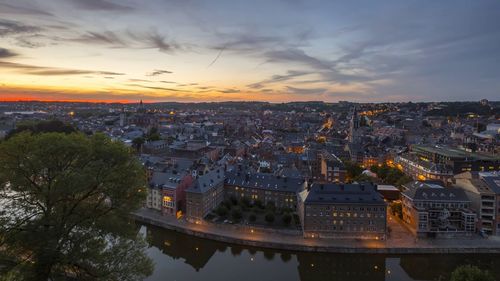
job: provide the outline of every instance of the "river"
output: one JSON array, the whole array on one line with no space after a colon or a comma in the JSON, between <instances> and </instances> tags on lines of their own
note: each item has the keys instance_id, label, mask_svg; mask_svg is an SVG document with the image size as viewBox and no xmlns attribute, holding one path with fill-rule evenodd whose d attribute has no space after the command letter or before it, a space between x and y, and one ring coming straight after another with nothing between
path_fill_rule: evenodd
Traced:
<instances>
[{"instance_id":1,"label":"river","mask_svg":"<svg viewBox=\"0 0 500 281\"><path fill-rule=\"evenodd\" d=\"M228 280L247 281L278 281L282 280L291 281L297 280L304 281L325 281L329 280L344 281L378 281L449 280L449 275L457 266L465 264L473 264L490 271L495 275L496 280L500 280L500 255L485 254L481 255L386 255L364 254L329 254L280 251L227 244L198 238L163 229L153 226L146 225L141 227L141 232L146 234L150 245L148 255L155 261L155 271L146 281L223 281Z\"/></svg>"}]
</instances>

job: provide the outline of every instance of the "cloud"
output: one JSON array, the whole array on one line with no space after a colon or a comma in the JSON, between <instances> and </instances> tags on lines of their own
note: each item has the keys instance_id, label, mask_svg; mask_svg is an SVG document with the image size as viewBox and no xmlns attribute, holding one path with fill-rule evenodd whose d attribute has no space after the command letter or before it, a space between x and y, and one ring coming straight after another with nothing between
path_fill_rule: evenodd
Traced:
<instances>
[{"instance_id":1,"label":"cloud","mask_svg":"<svg viewBox=\"0 0 500 281\"><path fill-rule=\"evenodd\" d=\"M70 69L51 67L31 65L11 62L4 61L0 61L0 69L5 69L16 72L30 75L49 76L77 75L92 74L109 76L124 75L123 73L112 72L106 71L84 70L76 69Z\"/></svg>"},{"instance_id":2,"label":"cloud","mask_svg":"<svg viewBox=\"0 0 500 281\"><path fill-rule=\"evenodd\" d=\"M109 45L113 47L126 47L129 45L115 33L110 31L96 32L88 31L83 35L79 37L74 39L69 39L72 41L89 44L100 44Z\"/></svg>"},{"instance_id":3,"label":"cloud","mask_svg":"<svg viewBox=\"0 0 500 281\"><path fill-rule=\"evenodd\" d=\"M112 48L148 49L157 49L162 52L171 54L179 50L186 50L189 45L183 45L171 39L167 39L167 36L161 34L155 30L147 32L143 32L127 30L123 32L117 31L88 31L74 38L61 39L70 42L74 42L91 45L101 45L108 46Z\"/></svg>"},{"instance_id":4,"label":"cloud","mask_svg":"<svg viewBox=\"0 0 500 281\"><path fill-rule=\"evenodd\" d=\"M11 15L12 14L30 15L43 16L52 16L52 14L46 11L33 7L26 7L28 6L22 7L13 5L5 3L0 3L0 13Z\"/></svg>"},{"instance_id":5,"label":"cloud","mask_svg":"<svg viewBox=\"0 0 500 281\"><path fill-rule=\"evenodd\" d=\"M148 76L159 76L165 74L170 74L174 73L172 71L164 70L157 70L159 69L155 70L150 73L146 74Z\"/></svg>"},{"instance_id":6,"label":"cloud","mask_svg":"<svg viewBox=\"0 0 500 281\"><path fill-rule=\"evenodd\" d=\"M0 47L0 59L13 57L18 56L18 54L7 49L3 48Z\"/></svg>"},{"instance_id":7,"label":"cloud","mask_svg":"<svg viewBox=\"0 0 500 281\"><path fill-rule=\"evenodd\" d=\"M36 26L26 25L22 23L16 21L12 21L0 19L0 37L15 35L26 33L34 33L38 32L42 30L41 28Z\"/></svg>"},{"instance_id":8,"label":"cloud","mask_svg":"<svg viewBox=\"0 0 500 281\"><path fill-rule=\"evenodd\" d=\"M296 95L320 95L324 93L329 89L325 88L299 88L288 86L285 87L287 93L288 93Z\"/></svg>"},{"instance_id":9,"label":"cloud","mask_svg":"<svg viewBox=\"0 0 500 281\"><path fill-rule=\"evenodd\" d=\"M150 86L138 84L127 84L127 86L137 87L140 88L156 90L167 91L179 92L183 92L185 91L177 89L171 88L160 87L154 86Z\"/></svg>"},{"instance_id":10,"label":"cloud","mask_svg":"<svg viewBox=\"0 0 500 281\"><path fill-rule=\"evenodd\" d=\"M75 4L77 7L88 10L96 10L117 11L130 11L134 10L132 7L126 6L119 4L117 4L109 0L71 0L71 2Z\"/></svg>"},{"instance_id":11,"label":"cloud","mask_svg":"<svg viewBox=\"0 0 500 281\"><path fill-rule=\"evenodd\" d=\"M173 52L177 50L181 49L180 45L173 41L172 40L168 41L166 37L167 36L162 35L155 31L147 34L146 35L144 39L148 47L157 49L162 52L169 53Z\"/></svg>"},{"instance_id":12,"label":"cloud","mask_svg":"<svg viewBox=\"0 0 500 281\"><path fill-rule=\"evenodd\" d=\"M288 70L286 74L282 75L273 75L271 78L258 82L247 85L247 87L254 89L260 89L267 86L269 84L288 81L293 79L299 77L311 74L313 72L307 71Z\"/></svg>"}]
</instances>

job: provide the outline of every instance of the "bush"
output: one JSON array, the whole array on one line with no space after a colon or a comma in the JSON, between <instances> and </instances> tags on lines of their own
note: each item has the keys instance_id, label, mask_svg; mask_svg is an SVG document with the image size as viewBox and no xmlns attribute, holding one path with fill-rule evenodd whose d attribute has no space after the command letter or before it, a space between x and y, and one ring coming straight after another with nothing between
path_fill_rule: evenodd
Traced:
<instances>
[{"instance_id":1,"label":"bush","mask_svg":"<svg viewBox=\"0 0 500 281\"><path fill-rule=\"evenodd\" d=\"M233 205L230 199L225 199L227 200L224 200L222 204L229 210L231 209Z\"/></svg>"},{"instance_id":2,"label":"bush","mask_svg":"<svg viewBox=\"0 0 500 281\"><path fill-rule=\"evenodd\" d=\"M274 212L276 209L275 203L271 201L266 204L266 209L268 209L270 211Z\"/></svg>"},{"instance_id":3,"label":"bush","mask_svg":"<svg viewBox=\"0 0 500 281\"><path fill-rule=\"evenodd\" d=\"M246 208L248 208L250 205L250 200L246 197L242 197L240 200L240 205Z\"/></svg>"},{"instance_id":4,"label":"bush","mask_svg":"<svg viewBox=\"0 0 500 281\"><path fill-rule=\"evenodd\" d=\"M477 267L475 266L468 265L464 265L459 267L452 272L450 281L493 281L496 279L487 271L483 271Z\"/></svg>"},{"instance_id":5,"label":"bush","mask_svg":"<svg viewBox=\"0 0 500 281\"><path fill-rule=\"evenodd\" d=\"M250 222L255 222L257 218L255 213L251 213L248 218Z\"/></svg>"},{"instance_id":6,"label":"bush","mask_svg":"<svg viewBox=\"0 0 500 281\"><path fill-rule=\"evenodd\" d=\"M240 207L234 207L231 211L231 217L234 218L232 219L237 221L240 220L242 217L242 211Z\"/></svg>"},{"instance_id":7,"label":"bush","mask_svg":"<svg viewBox=\"0 0 500 281\"><path fill-rule=\"evenodd\" d=\"M282 216L282 220L285 225L289 225L290 224L292 220L292 216L288 213L286 213Z\"/></svg>"},{"instance_id":8,"label":"bush","mask_svg":"<svg viewBox=\"0 0 500 281\"><path fill-rule=\"evenodd\" d=\"M268 212L265 216L265 218L266 222L270 223L274 222L275 218L274 214L270 212Z\"/></svg>"},{"instance_id":9,"label":"bush","mask_svg":"<svg viewBox=\"0 0 500 281\"><path fill-rule=\"evenodd\" d=\"M222 217L227 215L228 211L227 207L223 205L221 205L215 210L217 211L215 211L217 215Z\"/></svg>"}]
</instances>

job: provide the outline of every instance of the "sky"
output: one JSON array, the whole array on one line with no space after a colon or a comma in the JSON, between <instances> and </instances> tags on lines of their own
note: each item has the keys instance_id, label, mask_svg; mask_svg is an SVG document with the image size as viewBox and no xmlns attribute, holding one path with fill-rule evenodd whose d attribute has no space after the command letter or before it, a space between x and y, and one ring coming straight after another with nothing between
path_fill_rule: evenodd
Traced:
<instances>
[{"instance_id":1,"label":"sky","mask_svg":"<svg viewBox=\"0 0 500 281\"><path fill-rule=\"evenodd\" d=\"M432 101L500 100L500 0L443 0L439 1L373 0L362 1L266 0L0 0L0 101L15 100L42 100L136 102L141 99L147 102L168 101L191 102L214 101L316 101L335 102L341 100L364 102Z\"/></svg>"}]
</instances>

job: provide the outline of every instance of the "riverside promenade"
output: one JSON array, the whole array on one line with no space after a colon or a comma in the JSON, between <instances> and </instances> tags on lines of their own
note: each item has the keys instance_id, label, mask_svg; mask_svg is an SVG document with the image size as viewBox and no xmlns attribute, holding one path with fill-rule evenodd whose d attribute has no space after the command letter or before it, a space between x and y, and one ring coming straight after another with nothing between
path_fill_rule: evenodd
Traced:
<instances>
[{"instance_id":1,"label":"riverside promenade","mask_svg":"<svg viewBox=\"0 0 500 281\"><path fill-rule=\"evenodd\" d=\"M392 230L388 238L384 240L338 239L309 239L303 238L300 231L288 230L277 230L269 228L262 228L249 226L217 224L206 222L199 224L191 223L181 219L177 219L164 216L153 210L141 209L131 214L138 222L149 224L197 237L235 244L258 247L297 251L314 252L349 253L409 254L439 254L482 253L500 254L500 239L496 237L491 237L487 239L476 236L472 238L426 239L417 239L393 217L388 217L388 223Z\"/></svg>"}]
</instances>

